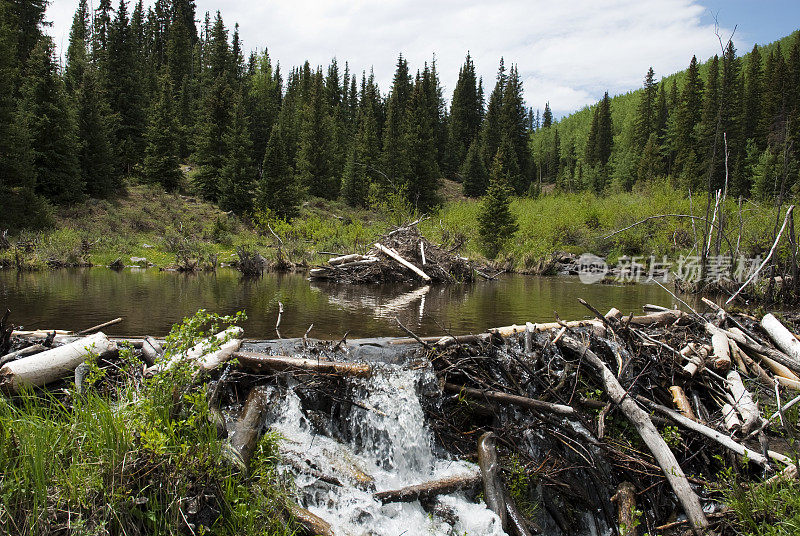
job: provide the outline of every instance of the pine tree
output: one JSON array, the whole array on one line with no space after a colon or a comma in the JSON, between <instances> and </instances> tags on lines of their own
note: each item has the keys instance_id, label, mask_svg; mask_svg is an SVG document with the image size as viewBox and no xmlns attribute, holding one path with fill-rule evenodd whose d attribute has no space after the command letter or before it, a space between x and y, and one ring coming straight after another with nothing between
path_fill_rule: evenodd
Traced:
<instances>
[{"instance_id":1,"label":"pine tree","mask_svg":"<svg viewBox=\"0 0 800 536\"><path fill-rule=\"evenodd\" d=\"M256 174L256 170L251 158L252 154L251 141L248 122L241 99L237 99L234 104L233 115L233 120L225 136L225 144L228 148L221 171L219 205L222 210L230 211L242 215L252 210L252 195Z\"/></svg>"},{"instance_id":2,"label":"pine tree","mask_svg":"<svg viewBox=\"0 0 800 536\"><path fill-rule=\"evenodd\" d=\"M363 101L358 113L358 123L355 141L348 158L342 180L342 194L346 202L352 206L367 206L370 185L380 183L379 160L380 141L374 107L368 102Z\"/></svg>"},{"instance_id":3,"label":"pine tree","mask_svg":"<svg viewBox=\"0 0 800 536\"><path fill-rule=\"evenodd\" d=\"M148 183L160 184L168 191L174 191L180 189L183 177L178 156L179 150L179 145L177 137L178 126L173 107L173 95L171 79L165 75L161 78L159 95L150 115L150 121L146 137L147 142L143 168L143 177Z\"/></svg>"},{"instance_id":4,"label":"pine tree","mask_svg":"<svg viewBox=\"0 0 800 536\"><path fill-rule=\"evenodd\" d=\"M439 195L440 181L440 172L437 162L436 133L434 120L431 116L430 111L432 106L430 92L426 91L426 77L431 75L426 68L422 76L417 75L413 90L409 99L404 128L405 138L404 146L405 154L401 156L408 166L403 182L409 202L420 211L430 210L441 203L441 199Z\"/></svg>"},{"instance_id":5,"label":"pine tree","mask_svg":"<svg viewBox=\"0 0 800 536\"><path fill-rule=\"evenodd\" d=\"M679 168L683 167L683 163L690 153L695 151L699 142L696 129L701 122L703 115L703 82L700 76L697 59L693 56L686 73L686 81L680 97L680 102L677 113L675 129L674 149Z\"/></svg>"},{"instance_id":6,"label":"pine tree","mask_svg":"<svg viewBox=\"0 0 800 536\"><path fill-rule=\"evenodd\" d=\"M656 117L657 113L656 109L658 88L655 80L654 69L650 67L645 78L643 89L641 93L637 113L636 130L635 141L639 148L643 148L656 129Z\"/></svg>"},{"instance_id":7,"label":"pine tree","mask_svg":"<svg viewBox=\"0 0 800 536\"><path fill-rule=\"evenodd\" d=\"M13 49L3 50L4 54L16 50L16 65L24 66L27 62L30 55L42 36L41 27L44 21L45 12L48 4L48 0L7 1L5 8L7 20L16 37L13 41Z\"/></svg>"},{"instance_id":8,"label":"pine tree","mask_svg":"<svg viewBox=\"0 0 800 536\"><path fill-rule=\"evenodd\" d=\"M262 167L262 174L257 186L257 206L267 208L277 216L286 220L290 220L298 215L302 196L302 192L292 170L285 149L285 142L282 138L281 127L277 122L273 127L266 149L264 161Z\"/></svg>"},{"instance_id":9,"label":"pine tree","mask_svg":"<svg viewBox=\"0 0 800 536\"><path fill-rule=\"evenodd\" d=\"M99 97L102 91L98 73L90 66L83 73L81 84L77 92L77 107L80 175L88 194L93 197L109 197L118 192L121 186L121 178L114 165L114 152L112 148L112 133L110 127L110 111L104 99Z\"/></svg>"},{"instance_id":10,"label":"pine tree","mask_svg":"<svg viewBox=\"0 0 800 536\"><path fill-rule=\"evenodd\" d=\"M749 181L741 171L740 164L744 157L745 145L742 139L742 107L741 98L742 94L741 61L737 56L734 44L730 40L725 49L722 68L722 78L720 92L720 126L724 134L722 150L719 154L723 169L723 180L714 187L731 189L734 195L743 195L750 190ZM728 184L724 183L724 175L726 157L724 153L727 149L727 166Z\"/></svg>"},{"instance_id":11,"label":"pine tree","mask_svg":"<svg viewBox=\"0 0 800 536\"><path fill-rule=\"evenodd\" d=\"M483 201L478 217L479 233L481 245L488 258L495 259L507 242L511 240L518 229L516 219L510 210L510 188L504 172L503 152L499 149L493 161L488 191Z\"/></svg>"},{"instance_id":12,"label":"pine tree","mask_svg":"<svg viewBox=\"0 0 800 536\"><path fill-rule=\"evenodd\" d=\"M475 139L470 146L460 170L460 173L463 179L463 192L466 197L479 197L485 194L488 187L488 174L480 150L479 140Z\"/></svg>"},{"instance_id":13,"label":"pine tree","mask_svg":"<svg viewBox=\"0 0 800 536\"><path fill-rule=\"evenodd\" d=\"M546 102L542 120L542 128L548 128L552 125L553 121L553 116L548 102Z\"/></svg>"},{"instance_id":14,"label":"pine tree","mask_svg":"<svg viewBox=\"0 0 800 536\"><path fill-rule=\"evenodd\" d=\"M253 149L252 160L258 164L259 168L263 161L266 148L273 125L277 119L279 113L282 88L274 75L271 60L269 54L265 51L255 57L254 65L255 71L249 78L247 82L247 101L248 114L251 120L251 141Z\"/></svg>"},{"instance_id":15,"label":"pine tree","mask_svg":"<svg viewBox=\"0 0 800 536\"><path fill-rule=\"evenodd\" d=\"M495 86L490 96L486 111L486 115L484 119L481 137L482 137L482 151L484 159L488 166L492 161L499 147L503 133L503 122L502 118L503 102L503 96L507 80L503 58L501 58Z\"/></svg>"},{"instance_id":16,"label":"pine tree","mask_svg":"<svg viewBox=\"0 0 800 536\"><path fill-rule=\"evenodd\" d=\"M401 54L398 59L395 75L391 92L388 98L386 123L383 132L383 163L384 173L389 182L396 184L408 173L407 163L404 159L407 150L404 145L406 137L404 130L407 104L412 90L411 78L408 69L408 64Z\"/></svg>"},{"instance_id":17,"label":"pine tree","mask_svg":"<svg viewBox=\"0 0 800 536\"><path fill-rule=\"evenodd\" d=\"M311 195L334 200L339 194L339 176L333 172L333 123L327 106L322 71L318 70L315 74L310 89L309 99L302 111L296 167L298 178Z\"/></svg>"},{"instance_id":18,"label":"pine tree","mask_svg":"<svg viewBox=\"0 0 800 536\"><path fill-rule=\"evenodd\" d=\"M510 183L518 195L527 191L530 180L530 162L529 135L526 110L524 102L522 83L516 65L512 65L503 93L503 100L501 112L501 121L503 134L511 144L518 167L518 171L516 175L509 177Z\"/></svg>"},{"instance_id":19,"label":"pine tree","mask_svg":"<svg viewBox=\"0 0 800 536\"><path fill-rule=\"evenodd\" d=\"M742 129L746 137L754 140L762 149L765 145L765 134L760 130L762 91L762 63L760 49L755 44L750 54L745 79L745 95L743 103L743 110Z\"/></svg>"},{"instance_id":20,"label":"pine tree","mask_svg":"<svg viewBox=\"0 0 800 536\"><path fill-rule=\"evenodd\" d=\"M117 117L117 122L115 136L120 170L129 174L135 165L139 163L144 149L144 133L146 126L146 116L143 89L130 30L126 0L120 0L115 18L111 24L108 33L107 66L105 81L105 92L108 96L111 110Z\"/></svg>"},{"instance_id":21,"label":"pine tree","mask_svg":"<svg viewBox=\"0 0 800 536\"><path fill-rule=\"evenodd\" d=\"M606 165L611 157L613 145L613 127L612 120L610 99L607 90L603 99L599 105L596 144L596 153L598 162L602 165Z\"/></svg>"},{"instance_id":22,"label":"pine tree","mask_svg":"<svg viewBox=\"0 0 800 536\"><path fill-rule=\"evenodd\" d=\"M75 92L80 85L88 60L89 22L89 10L87 0L80 0L79 4L74 16L69 38L69 44L66 55L67 65L64 76L67 91L71 94Z\"/></svg>"},{"instance_id":23,"label":"pine tree","mask_svg":"<svg viewBox=\"0 0 800 536\"><path fill-rule=\"evenodd\" d=\"M706 173L710 178L709 188L713 191L722 183L725 168L719 163L725 160L719 156L723 154L722 133L720 127L719 64L719 58L715 55L708 65L708 74L705 87L699 143L700 147L698 155L702 160Z\"/></svg>"},{"instance_id":24,"label":"pine tree","mask_svg":"<svg viewBox=\"0 0 800 536\"><path fill-rule=\"evenodd\" d=\"M458 79L452 96L449 126L449 130L451 153L451 167L456 168L460 163L465 162L467 153L480 132L482 105L478 92L478 87L474 64L468 52L464 65L460 68Z\"/></svg>"},{"instance_id":25,"label":"pine tree","mask_svg":"<svg viewBox=\"0 0 800 536\"><path fill-rule=\"evenodd\" d=\"M54 46L51 39L45 36L41 38L31 53L26 70L25 80L22 87L18 121L28 134L32 151L32 166L36 182L36 192L57 203L68 203L82 198L84 188L79 169L77 129L74 111L68 100L64 84L59 74L59 69L54 57Z\"/></svg>"},{"instance_id":26,"label":"pine tree","mask_svg":"<svg viewBox=\"0 0 800 536\"><path fill-rule=\"evenodd\" d=\"M558 128L552 128L553 132L553 141L549 156L548 172L552 181L557 182L560 173L561 155L561 143Z\"/></svg>"}]
</instances>

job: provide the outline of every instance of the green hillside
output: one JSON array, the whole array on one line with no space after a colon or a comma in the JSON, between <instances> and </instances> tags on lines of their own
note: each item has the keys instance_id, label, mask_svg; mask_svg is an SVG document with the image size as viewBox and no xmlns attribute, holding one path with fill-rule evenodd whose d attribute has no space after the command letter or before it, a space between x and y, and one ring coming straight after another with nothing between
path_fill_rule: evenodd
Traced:
<instances>
[{"instance_id":1,"label":"green hillside","mask_svg":"<svg viewBox=\"0 0 800 536\"><path fill-rule=\"evenodd\" d=\"M713 168L712 189L724 186L724 143L727 136L729 148L729 180L734 193L769 199L779 194L780 187L775 187L775 177L787 176L787 190L797 182L800 112L800 29L779 40L758 48L755 66L752 53L720 55L717 67L717 91L708 91L713 57L697 65L697 72L703 86L700 102L693 103L706 115L690 127L694 142L700 146L694 155L695 161L690 167L678 139L680 114L687 106L685 91L688 69L654 80L653 93L655 100L648 109L654 118L649 130L655 134L653 146L644 155L647 138L639 136L641 130L647 131L643 114L648 108L643 105L644 88L611 97L610 105L613 140L612 156L605 165L590 165L587 161L587 144L595 111L600 103L586 107L532 134L530 142L542 184L552 183L565 190L595 189L599 191L629 190L636 181L667 177L678 186L708 189L708 169ZM780 156L786 147L788 155L785 166ZM718 149L712 159L715 136ZM750 109L754 100L757 110Z\"/></svg>"}]
</instances>

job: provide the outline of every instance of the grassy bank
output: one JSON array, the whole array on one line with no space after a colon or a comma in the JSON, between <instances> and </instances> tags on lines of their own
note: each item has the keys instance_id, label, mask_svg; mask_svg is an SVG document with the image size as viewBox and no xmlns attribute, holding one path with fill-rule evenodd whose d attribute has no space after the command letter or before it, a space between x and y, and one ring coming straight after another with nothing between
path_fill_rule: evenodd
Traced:
<instances>
[{"instance_id":1,"label":"grassy bank","mask_svg":"<svg viewBox=\"0 0 800 536\"><path fill-rule=\"evenodd\" d=\"M177 265L189 257L198 260L201 268L235 260L237 248L256 250L270 260L276 260L278 243L269 227L283 240L282 253L297 265L321 263L329 256L317 252L363 252L392 226L418 217L409 208L390 200L375 204L371 209L353 209L340 202L313 198L303 204L300 217L288 224L261 214L246 220L221 211L213 205L190 196L170 194L148 186L130 186L126 195L112 200L94 200L56 212L56 229L42 232L24 232L10 240L19 246L0 253L0 263L34 268L82 264L108 265L119 259L124 265L147 263L164 268ZM516 198L510 208L519 221L519 230L496 260L507 270L533 271L539 260L559 251L574 253L591 252L614 260L625 254L674 258L695 253L694 244L703 231L704 221L681 218L656 218L607 239L607 235L648 217L661 214L689 214L705 217L707 196L698 193L691 199L667 184L650 184L637 190L600 197L590 193L548 194L535 198ZM480 201L460 197L458 184L447 183L445 205L421 224L421 230L427 237L472 258L483 259L477 229ZM729 199L724 208L730 244L748 258L766 252L771 244L778 209L748 201L742 204L740 225L738 202Z\"/></svg>"},{"instance_id":2,"label":"grassy bank","mask_svg":"<svg viewBox=\"0 0 800 536\"><path fill-rule=\"evenodd\" d=\"M260 439L248 475L230 459L228 442L219 439L209 409L205 384L193 380L189 367L176 367L143 381L140 365L129 351L123 351L113 365L90 360L90 372L81 395L71 383L62 390L26 392L12 398L0 397L0 534L35 535L70 534L90 536L111 534L146 535L201 534L283 536L293 534L295 528L280 507L287 491L279 482L274 468L277 461L276 438L268 433ZM198 328L216 319L200 314L171 330L167 352L181 352L204 334Z\"/></svg>"}]
</instances>

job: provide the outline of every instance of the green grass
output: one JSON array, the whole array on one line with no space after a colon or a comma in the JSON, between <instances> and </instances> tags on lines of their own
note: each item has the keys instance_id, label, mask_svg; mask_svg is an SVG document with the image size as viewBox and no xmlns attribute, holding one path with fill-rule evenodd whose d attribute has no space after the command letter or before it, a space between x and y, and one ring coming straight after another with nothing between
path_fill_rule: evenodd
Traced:
<instances>
[{"instance_id":1,"label":"green grass","mask_svg":"<svg viewBox=\"0 0 800 536\"><path fill-rule=\"evenodd\" d=\"M285 525L280 505L286 492L276 477L276 438L268 433L261 439L247 476L242 473L237 464L228 462L227 442L219 439L209 413L205 384L192 381L190 369L177 367L141 384L132 380L105 386L103 372L95 366L90 377L97 383L82 396L71 390L68 395L28 391L12 398L0 398L0 533L24 536L58 534L100 535L109 534L146 535L198 534L287 536L294 533L291 524ZM178 352L202 335L201 326L213 321L233 321L200 313L172 330L169 351ZM123 352L123 362L136 367L130 353Z\"/></svg>"},{"instance_id":2,"label":"green grass","mask_svg":"<svg viewBox=\"0 0 800 536\"><path fill-rule=\"evenodd\" d=\"M329 256L317 254L321 251L340 253L365 252L377 238L394 226L418 217L405 205L391 199L371 204L371 209L354 209L341 202L314 198L303 203L300 216L290 223L259 213L252 220L236 217L194 197L167 193L151 187L132 185L125 195L113 200L92 200L56 213L57 227L48 231L24 232L11 240L34 243L33 249L21 255L24 268L83 264L108 265L118 259L131 266L131 257L140 257L161 268L175 267L183 256L198 260L201 267L235 260L237 247L258 251L268 260L277 260L277 242L269 227L283 240L282 254L294 263L309 265L324 262ZM519 223L519 230L498 257L498 264L509 270L533 271L539 261L559 251L575 253L591 252L609 258L612 262L622 255L665 256L675 261L680 255L694 254L695 236L702 236L703 221L673 218L654 219L607 239L603 237L649 216L672 213L705 216L706 195L694 194L691 205L688 196L667 182L639 185L635 191L598 196L592 193L549 193L536 198L515 198L510 206ZM419 226L424 235L450 249L462 243L459 252L471 258L485 260L479 242L477 218L481 201L458 196L458 184L447 182L447 203ZM743 204L740 252L749 258L766 252L771 244L777 209L748 201ZM734 248L738 237L738 206L734 199L726 203L727 233ZM0 253L0 265L15 265L14 248Z\"/></svg>"}]
</instances>

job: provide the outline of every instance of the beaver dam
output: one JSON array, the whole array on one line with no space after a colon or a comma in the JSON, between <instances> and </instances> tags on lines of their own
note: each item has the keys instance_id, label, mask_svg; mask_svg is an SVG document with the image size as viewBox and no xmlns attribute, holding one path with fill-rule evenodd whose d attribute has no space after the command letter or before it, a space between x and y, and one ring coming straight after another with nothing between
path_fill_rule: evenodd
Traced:
<instances>
[{"instance_id":1,"label":"beaver dam","mask_svg":"<svg viewBox=\"0 0 800 536\"><path fill-rule=\"evenodd\" d=\"M127 450L84 497L64 495L45 481L43 503L23 503L26 491L3 489L0 526L11 533L74 534L73 526L91 526L100 534L153 534L155 519L170 519L160 530L175 534L226 533L238 510L224 501L226 482L235 482L255 498L270 486L281 491L262 504L255 501L244 509L266 508L271 524L304 534L343 535L569 535L739 533L739 518L729 503L732 471L748 494L796 477L796 452L785 438L794 432L800 382L800 340L771 313L759 318L729 313L708 301L702 314L648 305L642 315L624 315L614 308L605 315L583 302L592 319L506 326L471 335L420 337L405 328L409 337L322 341L307 338L249 341L236 325L203 333L191 320L164 338L115 339L100 332L79 335L55 331L12 331L5 317L0 353L0 383L5 393L1 411L15 419L0 422L3 467L23 466L30 456L20 428L35 398L67 415L80 412L88 396L107 400L112 413L127 411L155 392L153 386L167 384L164 412L158 421L177 434L210 425L220 445L215 459L198 462L209 474L196 476L180 497L166 496L155 483L174 474L157 455L156 440L146 428L129 435ZM770 523L775 512L753 511L757 522ZM264 456L266 440L276 451Z\"/></svg>"}]
</instances>

